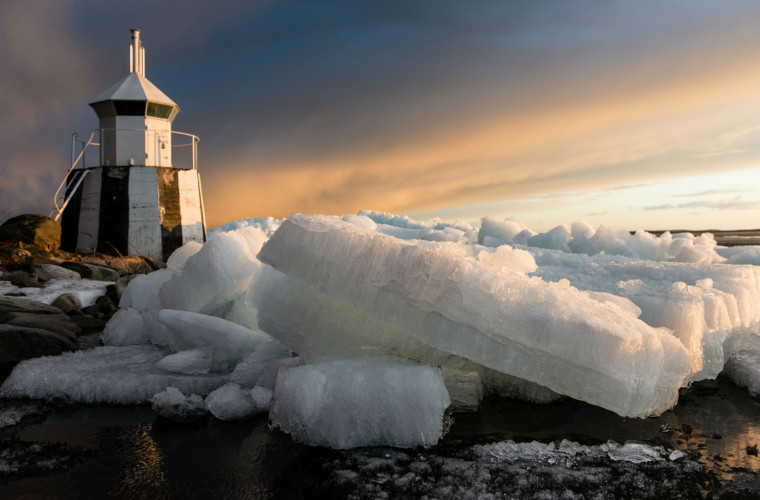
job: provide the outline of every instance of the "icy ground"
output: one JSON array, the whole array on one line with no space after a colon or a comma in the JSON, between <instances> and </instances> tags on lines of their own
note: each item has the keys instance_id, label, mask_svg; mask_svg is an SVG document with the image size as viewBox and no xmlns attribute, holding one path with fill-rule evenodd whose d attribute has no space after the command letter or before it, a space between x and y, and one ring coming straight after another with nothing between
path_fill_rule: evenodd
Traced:
<instances>
[{"instance_id":1,"label":"icy ground","mask_svg":"<svg viewBox=\"0 0 760 500\"><path fill-rule=\"evenodd\" d=\"M631 442L622 445L612 441L598 446L587 446L565 440L547 444L536 442L518 443L507 441L484 445L476 445L449 456L424 451L415 453L388 449L369 449L341 455L325 466L329 471L329 480L340 498L455 498L470 499L535 498L697 498L712 487L713 478L704 473L703 467L681 451L670 452L660 447Z\"/></svg>"},{"instance_id":2,"label":"icy ground","mask_svg":"<svg viewBox=\"0 0 760 500\"><path fill-rule=\"evenodd\" d=\"M104 348L21 362L0 389L0 395L88 403L152 404L157 412L180 420L209 411L219 419L238 420L269 410L270 423L302 442L340 448L382 444L404 447L434 444L445 431L448 412L475 411L484 396L504 396L545 403L567 395L631 418L659 415L676 405L680 389L695 381L714 378L723 371L755 394L759 385L760 253L757 247L719 247L710 235L628 233L576 223L538 235L517 221L484 218L478 230L464 223L421 222L389 214L365 212L341 217L296 215L284 221L261 219L238 222L214 231L206 245L188 244L173 253L165 269L132 280L125 291L118 312L104 330Z\"/></svg>"}]
</instances>

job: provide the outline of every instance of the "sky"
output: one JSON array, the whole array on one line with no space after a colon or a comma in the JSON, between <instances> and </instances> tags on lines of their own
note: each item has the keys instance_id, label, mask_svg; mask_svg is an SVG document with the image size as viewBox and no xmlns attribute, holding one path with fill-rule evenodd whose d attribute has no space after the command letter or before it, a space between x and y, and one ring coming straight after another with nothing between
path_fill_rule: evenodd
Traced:
<instances>
[{"instance_id":1,"label":"sky","mask_svg":"<svg viewBox=\"0 0 760 500\"><path fill-rule=\"evenodd\" d=\"M8 215L31 212L49 213L54 193L68 168L72 132L85 136L99 125L88 103L128 73L130 28L139 28L146 53L146 76L181 107L172 128L200 136L199 163L208 226L249 217L286 217L293 212L335 214L372 210L478 224L482 216L515 217L538 231L579 220L615 229L750 229L760 225L760 2L682 0L430 1L214 1L1 0L0 7L0 204Z\"/></svg>"}]
</instances>

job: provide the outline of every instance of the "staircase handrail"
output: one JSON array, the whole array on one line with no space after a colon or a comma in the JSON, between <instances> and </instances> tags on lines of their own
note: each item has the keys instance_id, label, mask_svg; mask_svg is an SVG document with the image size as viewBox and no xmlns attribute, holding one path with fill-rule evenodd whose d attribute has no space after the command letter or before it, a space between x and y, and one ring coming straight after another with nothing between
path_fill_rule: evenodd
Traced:
<instances>
[{"instance_id":1,"label":"staircase handrail","mask_svg":"<svg viewBox=\"0 0 760 500\"><path fill-rule=\"evenodd\" d=\"M62 206L57 205L61 191L65 187L70 176L80 161L84 156L86 149L92 144L96 132L99 132L99 129L95 129L91 134L88 140L84 144L82 150L72 164L59 187L55 193L54 198L54 207L51 213L51 217L55 214L54 219L57 221L60 217L63 211L71 200L71 196L66 198ZM71 193L74 194L83 181L89 171L81 169L82 175L77 180L74 186L72 186Z\"/></svg>"}]
</instances>

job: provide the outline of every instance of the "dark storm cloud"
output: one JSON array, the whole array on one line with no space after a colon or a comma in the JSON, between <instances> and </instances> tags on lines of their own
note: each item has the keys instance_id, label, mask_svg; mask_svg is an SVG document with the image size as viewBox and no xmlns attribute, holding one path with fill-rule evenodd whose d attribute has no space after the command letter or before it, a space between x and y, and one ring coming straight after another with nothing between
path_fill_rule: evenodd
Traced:
<instances>
[{"instance_id":1,"label":"dark storm cloud","mask_svg":"<svg viewBox=\"0 0 760 500\"><path fill-rule=\"evenodd\" d=\"M54 180L64 174L68 133L93 129L98 124L87 102L127 72L129 28L140 28L147 55L147 77L181 106L174 128L201 136L200 157L209 216L216 223L248 215L286 215L292 211L354 211L359 208L401 210L470 202L594 181L602 187L655 180L669 160L679 172L717 129L746 127L746 115L754 111L745 101L759 74L746 64L760 56L760 35L754 24L760 5L746 2L608 2L604 1L502 2L227 1L211 3L171 1L104 2L89 0L24 2L10 0L0 5L0 17L15 33L0 35L1 89L5 91L4 137L0 138L0 166L7 165L6 185L24 182L34 195L20 210L48 206ZM745 147L744 160L757 157L752 145ZM709 148L718 158L730 143ZM41 172L29 182L29 171Z\"/></svg>"}]
</instances>

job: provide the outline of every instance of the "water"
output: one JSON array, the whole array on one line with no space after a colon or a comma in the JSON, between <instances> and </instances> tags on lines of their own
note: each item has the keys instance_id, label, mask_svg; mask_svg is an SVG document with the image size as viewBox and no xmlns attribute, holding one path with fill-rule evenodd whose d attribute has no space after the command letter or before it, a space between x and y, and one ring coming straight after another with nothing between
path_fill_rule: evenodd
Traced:
<instances>
[{"instance_id":1,"label":"water","mask_svg":"<svg viewBox=\"0 0 760 500\"><path fill-rule=\"evenodd\" d=\"M675 409L653 419L628 419L581 402L567 400L549 405L537 405L511 400L486 400L477 414L456 414L451 430L435 448L401 451L378 449L342 452L299 445L281 432L269 430L266 417L239 423L226 423L212 419L196 425L180 425L158 418L149 407L106 407L46 408L46 415L28 417L23 423L0 431L3 453L17 449L19 455L31 455L34 466L50 464L59 470L34 471L32 465L19 473L4 476L0 466L0 498L331 498L347 496L375 496L384 484L374 484L373 494L358 494L366 481L386 482L379 473L365 471L368 459L374 454L390 463L393 473L387 477L412 478L418 483L438 478L416 477L405 469L423 462L444 464L438 467L456 481L457 468L453 467L473 444L507 440L548 442L566 438L585 444L635 440L686 451L703 465L705 474L699 476L704 494L760 495L759 458L747 452L747 447L760 443L760 403L729 382L721 379L696 384L683 392ZM50 447L34 455L34 445L40 443ZM575 466L574 474L587 474ZM653 477L662 471L646 472Z\"/></svg>"}]
</instances>

